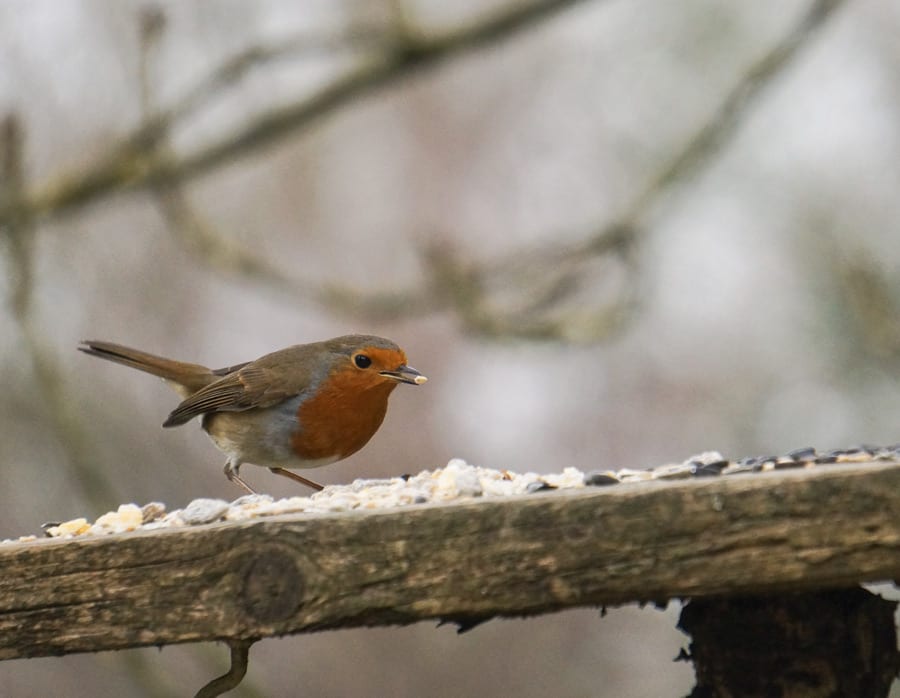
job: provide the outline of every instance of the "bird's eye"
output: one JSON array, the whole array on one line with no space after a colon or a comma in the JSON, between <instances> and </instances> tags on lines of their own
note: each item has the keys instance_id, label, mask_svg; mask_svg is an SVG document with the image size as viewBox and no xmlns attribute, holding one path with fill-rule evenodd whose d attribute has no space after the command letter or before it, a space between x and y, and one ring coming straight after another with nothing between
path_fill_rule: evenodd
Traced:
<instances>
[{"instance_id":1,"label":"bird's eye","mask_svg":"<svg viewBox=\"0 0 900 698\"><path fill-rule=\"evenodd\" d=\"M371 358L364 354L356 354L353 358L355 364L358 368L363 369L370 367L372 362Z\"/></svg>"}]
</instances>

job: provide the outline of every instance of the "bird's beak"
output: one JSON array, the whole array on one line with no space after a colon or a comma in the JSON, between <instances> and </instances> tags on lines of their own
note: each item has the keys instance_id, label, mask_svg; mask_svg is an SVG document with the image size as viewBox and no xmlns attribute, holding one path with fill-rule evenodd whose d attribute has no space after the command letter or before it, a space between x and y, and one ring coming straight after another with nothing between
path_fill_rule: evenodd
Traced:
<instances>
[{"instance_id":1,"label":"bird's beak","mask_svg":"<svg viewBox=\"0 0 900 698\"><path fill-rule=\"evenodd\" d=\"M428 381L427 377L421 374L415 369L406 365L402 365L393 371L380 371L380 375L387 377L398 382L416 385L420 385Z\"/></svg>"}]
</instances>

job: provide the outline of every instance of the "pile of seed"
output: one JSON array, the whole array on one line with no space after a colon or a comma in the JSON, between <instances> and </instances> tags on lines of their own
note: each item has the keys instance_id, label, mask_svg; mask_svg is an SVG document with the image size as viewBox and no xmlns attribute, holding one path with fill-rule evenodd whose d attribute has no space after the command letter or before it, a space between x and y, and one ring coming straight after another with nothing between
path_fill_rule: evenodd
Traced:
<instances>
[{"instance_id":1,"label":"pile of seed","mask_svg":"<svg viewBox=\"0 0 900 698\"><path fill-rule=\"evenodd\" d=\"M444 468L415 475L382 479L359 479L348 485L332 485L309 496L298 496L276 500L269 495L257 494L243 496L231 502L219 499L198 498L182 509L167 512L164 503L152 502L143 506L125 504L90 523L84 518L44 525L45 536L53 538L108 534L203 524L225 521L239 521L282 514L321 513L385 509L468 498L494 498L558 489L572 489L632 482L711 477L794 468L805 468L834 463L856 463L876 461L900 461L900 444L888 447L864 446L821 453L812 448L799 449L782 456L744 458L739 461L728 461L715 451L694 456L683 462L644 470L627 469L582 471L571 466L556 474L517 473L474 466L460 459L452 459ZM24 536L12 542L34 540L37 536Z\"/></svg>"}]
</instances>

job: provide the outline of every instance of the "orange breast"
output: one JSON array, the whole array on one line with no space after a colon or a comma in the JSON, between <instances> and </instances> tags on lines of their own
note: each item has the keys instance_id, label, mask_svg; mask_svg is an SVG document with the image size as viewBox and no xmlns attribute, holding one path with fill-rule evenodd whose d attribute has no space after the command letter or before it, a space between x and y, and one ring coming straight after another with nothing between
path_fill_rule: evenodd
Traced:
<instances>
[{"instance_id":1,"label":"orange breast","mask_svg":"<svg viewBox=\"0 0 900 698\"><path fill-rule=\"evenodd\" d=\"M382 423L386 413L389 395L397 384L392 381L374 379L370 375L351 370L337 372L324 381L314 395L301 403L297 413L299 428L291 437L292 448L299 458L313 460L333 458L343 459L358 451L371 439Z\"/></svg>"}]
</instances>

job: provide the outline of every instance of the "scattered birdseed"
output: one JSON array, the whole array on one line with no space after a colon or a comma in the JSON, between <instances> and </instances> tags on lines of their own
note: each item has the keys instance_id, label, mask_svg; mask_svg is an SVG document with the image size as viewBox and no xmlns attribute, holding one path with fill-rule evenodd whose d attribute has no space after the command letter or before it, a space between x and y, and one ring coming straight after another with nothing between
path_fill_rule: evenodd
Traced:
<instances>
[{"instance_id":1,"label":"scattered birdseed","mask_svg":"<svg viewBox=\"0 0 900 698\"><path fill-rule=\"evenodd\" d=\"M166 511L166 504L159 502L151 502L141 507L143 525L147 524L163 517Z\"/></svg>"},{"instance_id":2,"label":"scattered birdseed","mask_svg":"<svg viewBox=\"0 0 900 698\"><path fill-rule=\"evenodd\" d=\"M115 511L102 515L92 525L84 518L44 525L45 535L54 539L196 525L220 521L236 522L284 514L322 513L377 510L458 500L498 498L556 490L566 490L660 480L664 481L726 476L792 468L821 467L830 463L859 463L877 461L900 461L900 443L886 447L861 446L819 454L814 448L797 449L780 457L766 456L729 461L716 451L705 452L678 463L666 464L650 469L591 470L586 473L572 466L553 474L519 473L473 466L460 459L452 459L444 468L391 478L359 479L347 485L332 485L309 496L295 496L278 500L263 494L245 495L231 502L206 498L195 499L182 509L167 512L164 503L152 502L141 507L135 504L123 504ZM23 536L3 543L33 541L36 536Z\"/></svg>"},{"instance_id":3,"label":"scattered birdseed","mask_svg":"<svg viewBox=\"0 0 900 698\"><path fill-rule=\"evenodd\" d=\"M119 506L116 512L109 512L99 517L91 527L90 533L119 533L135 530L140 527L143 521L143 516L141 508L135 504L124 504Z\"/></svg>"},{"instance_id":4,"label":"scattered birdseed","mask_svg":"<svg viewBox=\"0 0 900 698\"><path fill-rule=\"evenodd\" d=\"M49 537L70 537L87 533L92 528L86 518L77 518L45 529L45 534Z\"/></svg>"},{"instance_id":5,"label":"scattered birdseed","mask_svg":"<svg viewBox=\"0 0 900 698\"><path fill-rule=\"evenodd\" d=\"M230 503L220 499L199 498L192 501L181 513L181 517L187 525L194 525L208 523L221 519L230 507Z\"/></svg>"},{"instance_id":6,"label":"scattered birdseed","mask_svg":"<svg viewBox=\"0 0 900 698\"><path fill-rule=\"evenodd\" d=\"M588 486L604 486L616 484L620 482L613 471L591 471L586 473L584 479L584 484Z\"/></svg>"}]
</instances>

